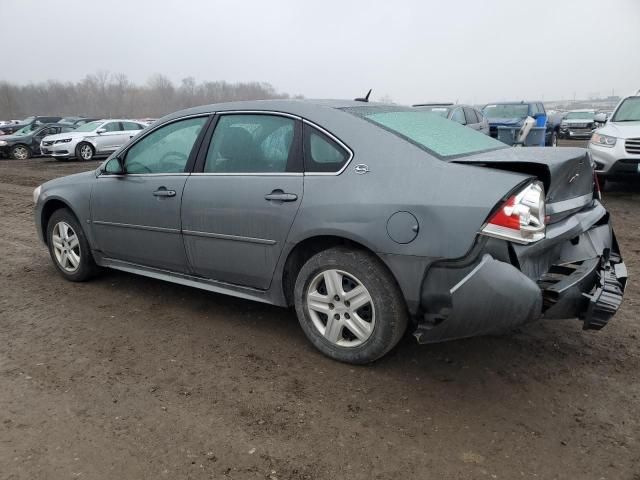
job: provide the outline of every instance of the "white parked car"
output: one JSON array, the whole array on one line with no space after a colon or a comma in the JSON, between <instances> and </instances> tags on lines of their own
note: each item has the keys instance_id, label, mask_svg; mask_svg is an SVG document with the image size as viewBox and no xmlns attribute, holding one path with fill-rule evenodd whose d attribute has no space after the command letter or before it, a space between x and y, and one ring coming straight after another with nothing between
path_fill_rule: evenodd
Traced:
<instances>
[{"instance_id":1,"label":"white parked car","mask_svg":"<svg viewBox=\"0 0 640 480\"><path fill-rule=\"evenodd\" d=\"M640 178L640 89L635 94L622 99L605 125L595 131L591 138L588 148L595 163L595 169L601 179L612 178ZM604 121L604 114L598 114L595 121Z\"/></svg>"},{"instance_id":2,"label":"white parked car","mask_svg":"<svg viewBox=\"0 0 640 480\"><path fill-rule=\"evenodd\" d=\"M91 122L81 126L71 132L44 137L40 145L42 154L58 158L76 158L84 160L91 160L96 156L108 155L130 140L134 136L144 129L147 125L138 121L122 119L105 119Z\"/></svg>"}]
</instances>

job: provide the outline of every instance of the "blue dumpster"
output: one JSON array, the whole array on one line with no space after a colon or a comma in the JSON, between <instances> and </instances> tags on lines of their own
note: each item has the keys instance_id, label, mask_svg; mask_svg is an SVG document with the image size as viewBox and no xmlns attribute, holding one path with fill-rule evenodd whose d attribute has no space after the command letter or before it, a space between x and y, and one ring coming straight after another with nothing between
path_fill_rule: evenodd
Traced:
<instances>
[{"instance_id":1,"label":"blue dumpster","mask_svg":"<svg viewBox=\"0 0 640 480\"><path fill-rule=\"evenodd\" d=\"M497 139L506 144L512 146L517 144L517 137L521 127L516 127L498 126L498 134ZM546 127L535 127L531 128L524 142L523 146L544 146Z\"/></svg>"}]
</instances>

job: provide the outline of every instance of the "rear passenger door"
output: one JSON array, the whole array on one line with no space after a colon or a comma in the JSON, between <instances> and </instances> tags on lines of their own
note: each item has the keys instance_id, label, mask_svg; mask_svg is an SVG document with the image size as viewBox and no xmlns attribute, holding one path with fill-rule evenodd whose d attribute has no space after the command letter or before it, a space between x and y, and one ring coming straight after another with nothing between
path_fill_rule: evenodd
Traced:
<instances>
[{"instance_id":1,"label":"rear passenger door","mask_svg":"<svg viewBox=\"0 0 640 480\"><path fill-rule=\"evenodd\" d=\"M219 115L215 127L205 138L196 167L196 171L188 178L183 195L182 214L182 229L188 260L194 273L209 279L264 290L269 288L274 271L302 199L303 187L301 136L301 124L299 119L284 114L258 113L230 113Z\"/></svg>"}]
</instances>

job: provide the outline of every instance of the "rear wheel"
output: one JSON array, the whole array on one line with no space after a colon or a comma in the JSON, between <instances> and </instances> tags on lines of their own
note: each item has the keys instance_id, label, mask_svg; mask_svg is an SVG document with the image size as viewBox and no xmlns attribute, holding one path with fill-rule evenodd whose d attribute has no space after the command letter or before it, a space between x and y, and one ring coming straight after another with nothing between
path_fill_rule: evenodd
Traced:
<instances>
[{"instance_id":1,"label":"rear wheel","mask_svg":"<svg viewBox=\"0 0 640 480\"><path fill-rule=\"evenodd\" d=\"M92 277L97 271L97 267L92 257L90 248L80 224L72 213L66 209L60 209L53 213L47 225L47 242L51 258L58 271L68 280L78 282L84 281Z\"/></svg>"},{"instance_id":2,"label":"rear wheel","mask_svg":"<svg viewBox=\"0 0 640 480\"><path fill-rule=\"evenodd\" d=\"M76 148L76 157L82 160L87 161L92 160L95 154L95 150L91 144L86 142L81 142Z\"/></svg>"},{"instance_id":3,"label":"rear wheel","mask_svg":"<svg viewBox=\"0 0 640 480\"><path fill-rule=\"evenodd\" d=\"M11 150L11 157L16 160L26 160L30 158L32 154L29 148L25 145L15 145Z\"/></svg>"},{"instance_id":4,"label":"rear wheel","mask_svg":"<svg viewBox=\"0 0 640 480\"><path fill-rule=\"evenodd\" d=\"M294 291L296 312L303 331L316 348L331 358L348 363L363 364L377 360L391 350L398 342L406 330L408 319L406 305L393 277L381 262L373 255L363 251L338 247L320 252L307 261L298 274Z\"/></svg>"},{"instance_id":5,"label":"rear wheel","mask_svg":"<svg viewBox=\"0 0 640 480\"><path fill-rule=\"evenodd\" d=\"M550 141L550 145L548 146L556 147L558 143L558 133L557 131L553 131L551 135Z\"/></svg>"}]
</instances>

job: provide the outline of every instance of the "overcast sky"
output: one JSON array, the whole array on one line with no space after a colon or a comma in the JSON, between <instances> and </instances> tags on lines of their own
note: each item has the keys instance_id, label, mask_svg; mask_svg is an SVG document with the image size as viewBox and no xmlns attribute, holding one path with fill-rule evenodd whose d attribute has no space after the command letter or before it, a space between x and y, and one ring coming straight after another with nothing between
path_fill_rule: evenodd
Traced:
<instances>
[{"instance_id":1,"label":"overcast sky","mask_svg":"<svg viewBox=\"0 0 640 480\"><path fill-rule=\"evenodd\" d=\"M350 98L364 94L369 87L374 89L373 98L388 96L400 103L453 100L472 103L523 98L550 100L596 95L625 94L640 88L640 0L435 0L337 1L271 0L265 1L167 0L0 0L1 37L2 41L0 80L24 83L53 79L76 80L101 69L124 74L137 83L145 82L153 72L163 73L176 82L190 75L198 80L266 81L282 92L314 98Z\"/></svg>"}]
</instances>

